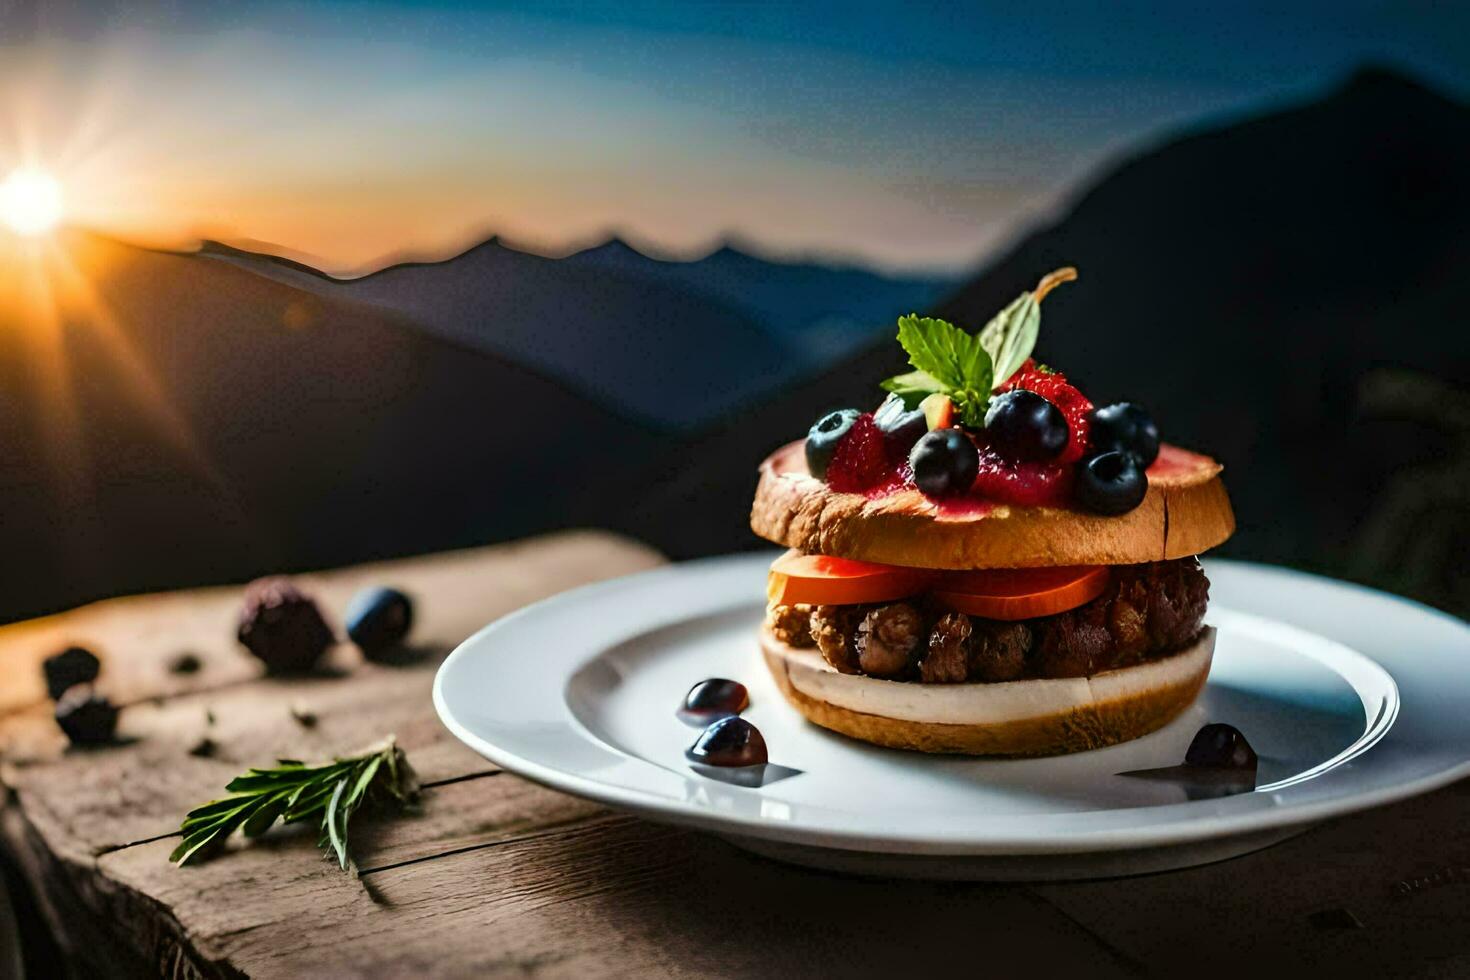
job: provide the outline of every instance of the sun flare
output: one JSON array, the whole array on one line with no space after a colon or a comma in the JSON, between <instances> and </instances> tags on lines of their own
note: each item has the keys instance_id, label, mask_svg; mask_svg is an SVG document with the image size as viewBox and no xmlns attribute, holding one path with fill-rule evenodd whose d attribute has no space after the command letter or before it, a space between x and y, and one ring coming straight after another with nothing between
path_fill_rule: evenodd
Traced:
<instances>
[{"instance_id":1,"label":"sun flare","mask_svg":"<svg viewBox=\"0 0 1470 980\"><path fill-rule=\"evenodd\" d=\"M63 215L63 197L61 185L55 178L41 171L25 169L12 172L0 185L0 224L19 235L30 237L45 234L56 227Z\"/></svg>"}]
</instances>

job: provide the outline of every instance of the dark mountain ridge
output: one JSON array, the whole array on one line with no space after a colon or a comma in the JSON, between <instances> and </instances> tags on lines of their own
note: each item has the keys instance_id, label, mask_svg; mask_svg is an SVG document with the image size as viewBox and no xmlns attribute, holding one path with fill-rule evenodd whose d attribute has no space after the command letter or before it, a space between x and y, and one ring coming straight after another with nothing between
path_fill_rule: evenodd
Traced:
<instances>
[{"instance_id":1,"label":"dark mountain ridge","mask_svg":"<svg viewBox=\"0 0 1470 980\"><path fill-rule=\"evenodd\" d=\"M1470 370L1470 337L1460 324L1470 299L1470 109L1392 73L1368 69L1317 102L1185 135L1101 174L1056 224L1029 235L936 309L937 314L974 330L1052 267L1076 265L1082 278L1048 297L1038 355L1071 375L1098 402L1133 397L1152 407L1166 437L1223 459L1241 528L1221 552L1347 574L1460 610L1470 609L1464 577L1436 542L1470 540L1470 474L1455 410L1426 418L1422 400L1402 396L1405 389L1440 391L1439 401L1465 400ZM878 399L877 381L906 367L900 347L885 340L665 458L626 526L677 554L705 553L753 545L745 523L756 462L775 445L799 436L822 411L843 405L872 406Z\"/></svg>"},{"instance_id":2,"label":"dark mountain ridge","mask_svg":"<svg viewBox=\"0 0 1470 980\"><path fill-rule=\"evenodd\" d=\"M567 256L570 264L656 278L746 310L767 331L789 345L806 360L826 365L833 357L866 343L897 314L928 308L954 286L954 278L940 275L888 275L855 265L805 260L775 261L758 256L750 249L729 241L693 260L673 260L651 257L615 236L603 244Z\"/></svg>"},{"instance_id":3,"label":"dark mountain ridge","mask_svg":"<svg viewBox=\"0 0 1470 980\"><path fill-rule=\"evenodd\" d=\"M750 402L870 338L874 329L897 314L929 304L946 288L940 280L894 278L855 268L770 261L727 246L690 262L649 257L618 238L562 258L546 257L491 238L443 261L404 261L354 279L338 279L298 262L209 242L199 252L323 296L339 296L391 310L436 335L505 356L554 377L598 402L660 428L689 431Z\"/></svg>"},{"instance_id":4,"label":"dark mountain ridge","mask_svg":"<svg viewBox=\"0 0 1470 980\"><path fill-rule=\"evenodd\" d=\"M253 575L469 545L587 521L574 500L586 478L650 457L658 441L647 429L518 364L429 336L395 315L341 298L324 298L223 263L135 248L92 236L68 235L62 246L86 293L61 296L60 318L0 316L0 334L13 339L0 347L0 551L10 572L0 593L0 621L121 592L239 580Z\"/></svg>"}]
</instances>

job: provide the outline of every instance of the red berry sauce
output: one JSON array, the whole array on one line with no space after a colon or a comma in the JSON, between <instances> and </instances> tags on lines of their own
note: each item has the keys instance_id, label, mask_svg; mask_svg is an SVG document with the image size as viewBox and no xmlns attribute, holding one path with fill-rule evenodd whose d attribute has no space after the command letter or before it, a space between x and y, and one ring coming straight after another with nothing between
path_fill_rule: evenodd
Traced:
<instances>
[{"instance_id":1,"label":"red berry sauce","mask_svg":"<svg viewBox=\"0 0 1470 980\"><path fill-rule=\"evenodd\" d=\"M837 446L827 471L827 481L834 491L880 495L900 488L905 481L889 456L881 430L877 426L871 413L863 413L855 422L849 432Z\"/></svg>"},{"instance_id":2,"label":"red berry sauce","mask_svg":"<svg viewBox=\"0 0 1470 980\"><path fill-rule=\"evenodd\" d=\"M979 468L972 492L988 499L1020 506L1065 506L1071 496L1073 473L1072 465L1056 460L1041 462L1017 461L1003 458L998 451L984 443L984 436L975 436L979 457Z\"/></svg>"},{"instance_id":3,"label":"red berry sauce","mask_svg":"<svg viewBox=\"0 0 1470 980\"><path fill-rule=\"evenodd\" d=\"M1037 393L1057 406L1067 421L1069 432L1068 444L1054 460L1034 462L1007 459L988 443L984 431L970 434L979 452L979 470L969 494L934 502L944 518L955 519L986 512L995 505L1068 507L1072 497L1075 463L1087 452L1092 403L1059 372L1039 369L1030 358L999 391L1021 388ZM907 461L885 448L884 439L870 412L860 416L834 453L825 478L834 491L862 494L874 500L914 485Z\"/></svg>"}]
</instances>

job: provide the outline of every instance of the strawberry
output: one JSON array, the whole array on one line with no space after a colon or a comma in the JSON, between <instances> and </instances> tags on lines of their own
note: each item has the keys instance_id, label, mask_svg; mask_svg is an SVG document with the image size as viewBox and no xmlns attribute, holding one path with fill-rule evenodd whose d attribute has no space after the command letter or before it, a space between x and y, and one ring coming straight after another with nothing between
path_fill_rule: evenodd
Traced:
<instances>
[{"instance_id":1,"label":"strawberry","mask_svg":"<svg viewBox=\"0 0 1470 980\"><path fill-rule=\"evenodd\" d=\"M837 446L827 470L826 479L832 489L840 492L865 493L895 480L894 466L889 458L882 432L876 424L872 413L864 413L858 417L847 434Z\"/></svg>"},{"instance_id":2,"label":"strawberry","mask_svg":"<svg viewBox=\"0 0 1470 980\"><path fill-rule=\"evenodd\" d=\"M1020 388L1035 392L1053 403L1067 420L1069 431L1068 443L1054 463L1074 463L1083 456L1089 441L1090 414L1094 405L1059 372L1039 369L1033 359L1027 359L1020 369L998 390L1005 391Z\"/></svg>"}]
</instances>

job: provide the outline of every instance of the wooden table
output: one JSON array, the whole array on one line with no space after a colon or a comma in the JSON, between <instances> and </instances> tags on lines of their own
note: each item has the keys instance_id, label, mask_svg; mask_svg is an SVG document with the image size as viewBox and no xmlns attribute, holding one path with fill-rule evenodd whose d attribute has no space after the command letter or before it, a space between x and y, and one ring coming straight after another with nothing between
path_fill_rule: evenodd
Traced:
<instances>
[{"instance_id":1,"label":"wooden table","mask_svg":"<svg viewBox=\"0 0 1470 980\"><path fill-rule=\"evenodd\" d=\"M1255 855L1189 871L1091 883L1021 886L881 881L805 871L748 856L715 838L618 814L499 772L448 736L428 701L434 666L446 650L489 620L524 603L586 581L647 568L661 560L641 545L597 533L570 533L523 543L301 577L333 612L362 584L395 584L419 596L421 661L399 667L360 663L350 646L333 651L334 674L290 681L266 679L232 640L238 589L213 589L112 601L0 630L0 775L6 791L0 821L5 848L75 973L192 976L650 976L889 975L931 971L1042 976L1068 969L1090 976L1209 976L1297 964L1344 974L1470 975L1470 784L1334 823ZM284 754L314 758L354 750L395 731L426 784L421 815L353 825L359 880L321 859L312 834L278 833L183 870L166 862L180 815L213 795L240 769ZM116 747L66 751L42 698L38 660L67 642L84 642L104 657L104 684L126 707ZM171 674L167 664L187 649L204 663L196 674ZM206 735L219 746L212 758L188 752ZM311 728L293 718L292 709L316 716Z\"/></svg>"}]
</instances>

